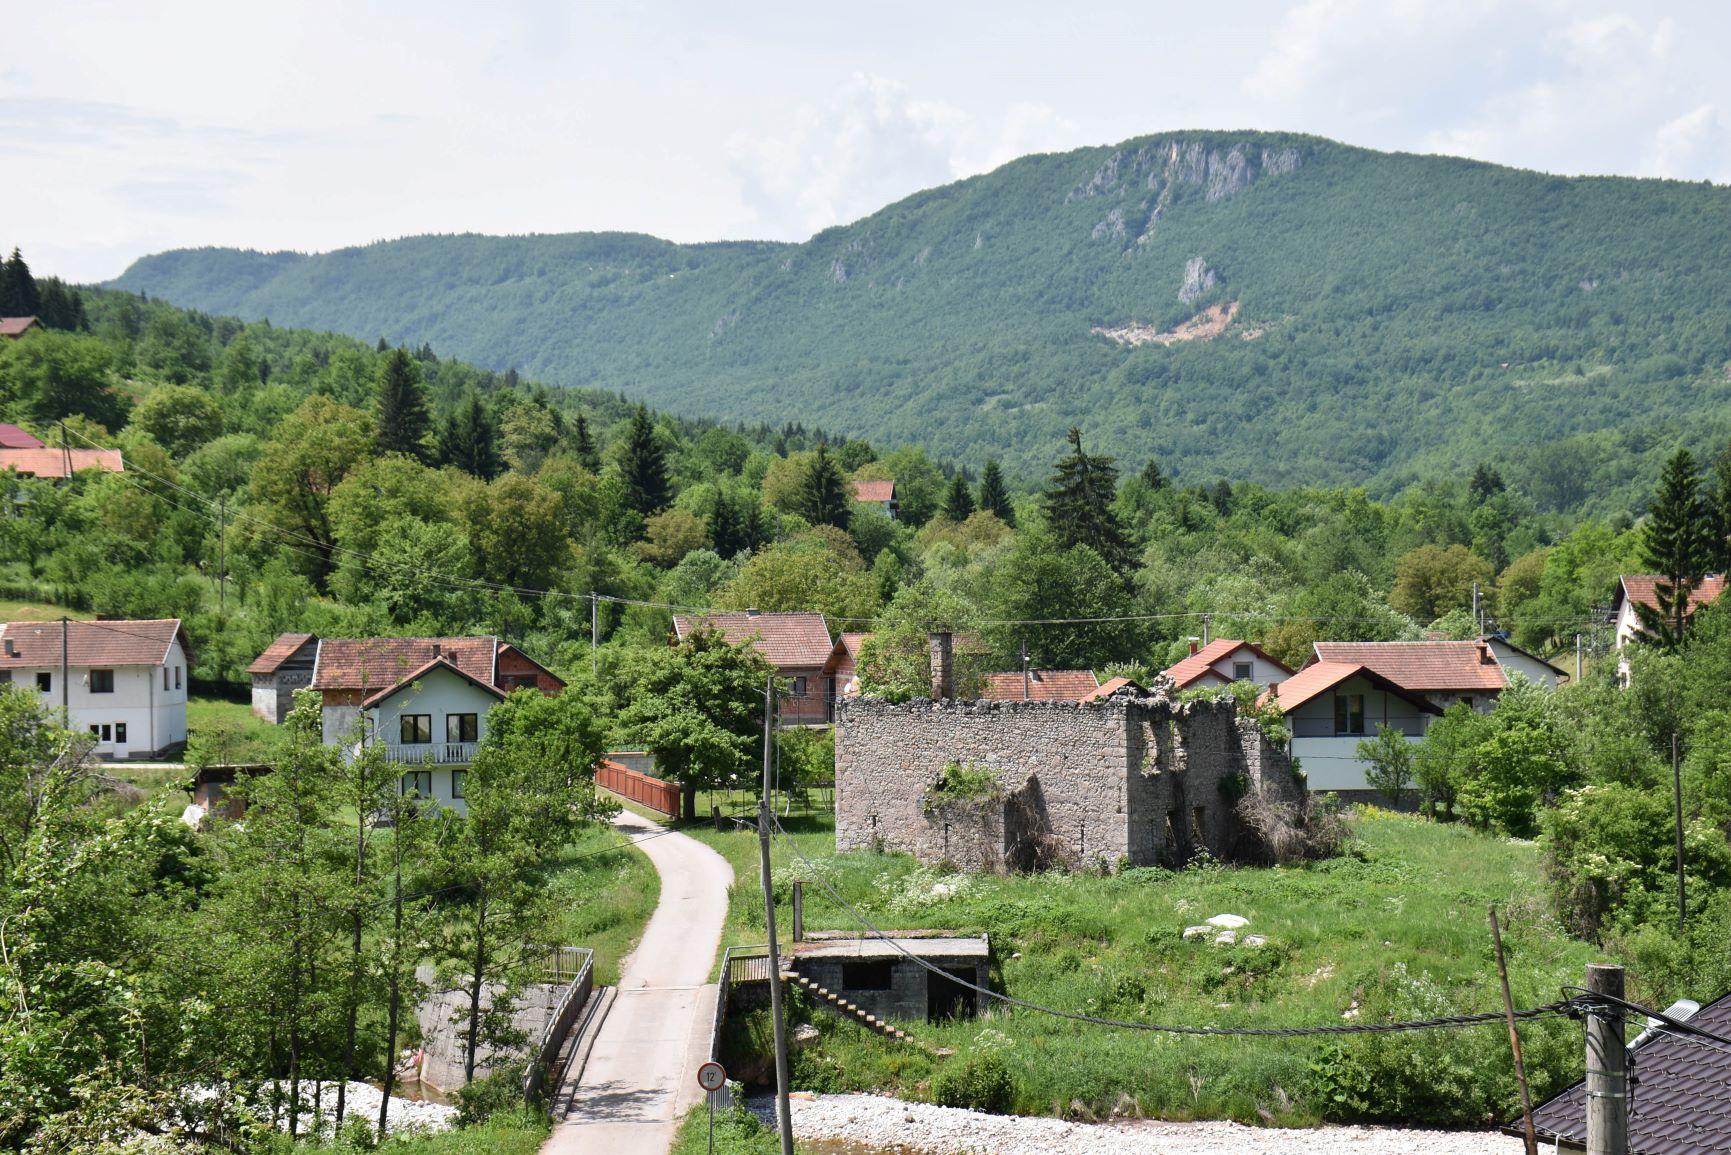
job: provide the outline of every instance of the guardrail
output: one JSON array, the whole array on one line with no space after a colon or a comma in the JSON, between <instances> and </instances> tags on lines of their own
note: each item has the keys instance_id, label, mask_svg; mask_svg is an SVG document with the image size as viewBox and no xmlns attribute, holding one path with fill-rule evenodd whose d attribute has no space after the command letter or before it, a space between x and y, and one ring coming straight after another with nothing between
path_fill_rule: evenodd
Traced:
<instances>
[{"instance_id":1,"label":"guardrail","mask_svg":"<svg viewBox=\"0 0 1731 1155\"><path fill-rule=\"evenodd\" d=\"M731 986L736 982L763 981L770 978L769 970L768 943L756 946L728 947L724 953L720 971L715 1014L712 1026L710 1056L711 1061L720 1061L721 1035L729 1007Z\"/></svg>"},{"instance_id":2,"label":"guardrail","mask_svg":"<svg viewBox=\"0 0 1731 1155\"><path fill-rule=\"evenodd\" d=\"M596 784L641 805L670 816L677 816L680 808L680 789L678 785L637 772L615 762L603 760L597 768Z\"/></svg>"},{"instance_id":3,"label":"guardrail","mask_svg":"<svg viewBox=\"0 0 1731 1155\"><path fill-rule=\"evenodd\" d=\"M578 954L583 956L574 976L556 1004L529 1063L524 1079L523 1092L526 1101L532 1102L540 1096L547 1076L574 1022L588 1001L593 989L593 951L588 948L572 947L557 947L549 968L562 968L567 961L575 962Z\"/></svg>"}]
</instances>

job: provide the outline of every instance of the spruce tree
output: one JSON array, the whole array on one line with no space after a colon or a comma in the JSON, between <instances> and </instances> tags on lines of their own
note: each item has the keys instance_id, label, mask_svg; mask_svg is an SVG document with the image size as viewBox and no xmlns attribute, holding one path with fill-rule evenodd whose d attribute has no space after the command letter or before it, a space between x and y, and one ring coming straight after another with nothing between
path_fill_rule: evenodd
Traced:
<instances>
[{"instance_id":1,"label":"spruce tree","mask_svg":"<svg viewBox=\"0 0 1731 1155\"><path fill-rule=\"evenodd\" d=\"M1659 575L1655 587L1656 606L1635 603L1643 640L1668 651L1681 647L1692 613L1690 599L1711 564L1712 547L1708 513L1701 496L1693 458L1687 449L1679 449L1668 461L1661 475L1659 490L1649 510L1643 544L1643 562Z\"/></svg>"},{"instance_id":2,"label":"spruce tree","mask_svg":"<svg viewBox=\"0 0 1731 1155\"><path fill-rule=\"evenodd\" d=\"M973 495L959 469L952 479L946 494L943 510L943 515L946 519L957 522L965 521L975 510Z\"/></svg>"},{"instance_id":3,"label":"spruce tree","mask_svg":"<svg viewBox=\"0 0 1731 1155\"><path fill-rule=\"evenodd\" d=\"M0 268L0 315L11 316L39 316L42 311L42 301L32 274L19 249L15 247L10 256Z\"/></svg>"},{"instance_id":4,"label":"spruce tree","mask_svg":"<svg viewBox=\"0 0 1731 1155\"><path fill-rule=\"evenodd\" d=\"M1043 497L1048 528L1056 542L1065 550L1081 544L1090 547L1120 574L1127 573L1133 564L1130 547L1113 507L1117 475L1112 457L1086 454L1083 447L1081 429L1072 426L1067 439L1072 451L1058 462L1048 488Z\"/></svg>"},{"instance_id":5,"label":"spruce tree","mask_svg":"<svg viewBox=\"0 0 1731 1155\"><path fill-rule=\"evenodd\" d=\"M600 474L600 458L585 415L580 412L575 419L572 435L572 442L575 453L582 465L592 473Z\"/></svg>"},{"instance_id":6,"label":"spruce tree","mask_svg":"<svg viewBox=\"0 0 1731 1155\"><path fill-rule=\"evenodd\" d=\"M668 504L670 488L664 454L645 405L639 404L632 417L621 452L620 469L627 503L631 509L646 517L658 512Z\"/></svg>"},{"instance_id":7,"label":"spruce tree","mask_svg":"<svg viewBox=\"0 0 1731 1155\"><path fill-rule=\"evenodd\" d=\"M394 452L425 460L427 456L427 441L431 422L416 363L405 349L397 348L387 355L380 369L377 399L378 447L384 452Z\"/></svg>"},{"instance_id":8,"label":"spruce tree","mask_svg":"<svg viewBox=\"0 0 1731 1155\"><path fill-rule=\"evenodd\" d=\"M1140 476L1142 481L1150 490L1157 491L1164 487L1166 480L1157 461L1151 458L1142 469Z\"/></svg>"},{"instance_id":9,"label":"spruce tree","mask_svg":"<svg viewBox=\"0 0 1731 1155\"><path fill-rule=\"evenodd\" d=\"M439 458L442 464L452 465L484 480L490 480L498 474L500 465L497 442L497 432L491 415L479 394L471 390L445 420L439 432Z\"/></svg>"},{"instance_id":10,"label":"spruce tree","mask_svg":"<svg viewBox=\"0 0 1731 1155\"><path fill-rule=\"evenodd\" d=\"M849 485L825 446L820 444L802 482L795 504L797 513L813 525L829 525L846 530L850 519L852 496Z\"/></svg>"},{"instance_id":11,"label":"spruce tree","mask_svg":"<svg viewBox=\"0 0 1731 1155\"><path fill-rule=\"evenodd\" d=\"M1500 472L1493 467L1481 463L1475 470L1469 483L1469 494L1475 506L1482 505L1492 497L1504 491L1506 486Z\"/></svg>"},{"instance_id":12,"label":"spruce tree","mask_svg":"<svg viewBox=\"0 0 1731 1155\"><path fill-rule=\"evenodd\" d=\"M978 508L993 514L1006 524L1013 527L1015 523L1015 513L997 460L988 460L983 471L979 491Z\"/></svg>"},{"instance_id":13,"label":"spruce tree","mask_svg":"<svg viewBox=\"0 0 1731 1155\"><path fill-rule=\"evenodd\" d=\"M1714 463L1711 490L1708 498L1711 539L1710 546L1710 567L1713 572L1721 574L1731 573L1731 447L1717 457Z\"/></svg>"}]
</instances>

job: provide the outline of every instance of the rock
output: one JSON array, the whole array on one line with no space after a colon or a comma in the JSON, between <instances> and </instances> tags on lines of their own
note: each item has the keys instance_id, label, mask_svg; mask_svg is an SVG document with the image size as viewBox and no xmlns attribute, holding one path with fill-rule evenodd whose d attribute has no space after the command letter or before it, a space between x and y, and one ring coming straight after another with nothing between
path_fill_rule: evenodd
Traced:
<instances>
[{"instance_id":1,"label":"rock","mask_svg":"<svg viewBox=\"0 0 1731 1155\"><path fill-rule=\"evenodd\" d=\"M1209 267L1203 257L1197 256L1190 259L1186 265L1184 280L1178 293L1178 299L1185 304L1191 304L1213 290L1219 284L1216 272Z\"/></svg>"},{"instance_id":2,"label":"rock","mask_svg":"<svg viewBox=\"0 0 1731 1155\"><path fill-rule=\"evenodd\" d=\"M1232 945L1236 943L1237 939L1237 931L1228 929L1220 932L1213 940L1216 945Z\"/></svg>"},{"instance_id":3,"label":"rock","mask_svg":"<svg viewBox=\"0 0 1731 1155\"><path fill-rule=\"evenodd\" d=\"M1213 928L1206 925L1187 926L1182 933L1182 937L1187 940L1205 938L1213 932Z\"/></svg>"},{"instance_id":4,"label":"rock","mask_svg":"<svg viewBox=\"0 0 1731 1155\"><path fill-rule=\"evenodd\" d=\"M1242 944L1247 947L1259 947L1265 945L1267 941L1266 936L1258 934L1249 934L1244 937Z\"/></svg>"},{"instance_id":5,"label":"rock","mask_svg":"<svg viewBox=\"0 0 1731 1155\"><path fill-rule=\"evenodd\" d=\"M809 1023L802 1023L795 1027L790 1042L793 1049L797 1050L806 1048L818 1042L821 1037L820 1031L813 1025Z\"/></svg>"},{"instance_id":6,"label":"rock","mask_svg":"<svg viewBox=\"0 0 1731 1155\"><path fill-rule=\"evenodd\" d=\"M1232 914L1218 914L1207 919L1207 924L1214 927L1224 929L1239 929L1248 925L1249 920L1245 917Z\"/></svg>"},{"instance_id":7,"label":"rock","mask_svg":"<svg viewBox=\"0 0 1731 1155\"><path fill-rule=\"evenodd\" d=\"M1124 213L1121 208L1113 208L1106 217L1092 228L1091 239L1098 240L1109 237L1114 240L1123 241L1127 235Z\"/></svg>"}]
</instances>

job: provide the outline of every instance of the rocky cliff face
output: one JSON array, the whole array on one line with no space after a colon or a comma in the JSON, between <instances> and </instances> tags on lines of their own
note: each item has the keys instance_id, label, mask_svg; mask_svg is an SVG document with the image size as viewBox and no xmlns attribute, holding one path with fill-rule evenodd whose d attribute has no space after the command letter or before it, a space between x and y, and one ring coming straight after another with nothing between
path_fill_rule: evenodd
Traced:
<instances>
[{"instance_id":1,"label":"rocky cliff face","mask_svg":"<svg viewBox=\"0 0 1731 1155\"><path fill-rule=\"evenodd\" d=\"M1178 298L1182 304L1193 304L1213 290L1218 285L1218 277L1215 271L1209 267L1203 257L1197 255L1187 262L1183 281L1178 293Z\"/></svg>"},{"instance_id":2,"label":"rocky cliff face","mask_svg":"<svg viewBox=\"0 0 1731 1155\"><path fill-rule=\"evenodd\" d=\"M1119 149L1102 162L1089 179L1076 185L1066 196L1066 203L1099 198L1140 199L1134 206L1119 205L1091 229L1092 240L1127 240L1134 221L1139 245L1148 243L1175 197L1190 189L1199 189L1209 205L1232 198L1263 179L1290 174L1301 167L1305 159L1298 148L1258 149L1246 144L1213 147L1201 140L1156 140L1132 150Z\"/></svg>"}]
</instances>

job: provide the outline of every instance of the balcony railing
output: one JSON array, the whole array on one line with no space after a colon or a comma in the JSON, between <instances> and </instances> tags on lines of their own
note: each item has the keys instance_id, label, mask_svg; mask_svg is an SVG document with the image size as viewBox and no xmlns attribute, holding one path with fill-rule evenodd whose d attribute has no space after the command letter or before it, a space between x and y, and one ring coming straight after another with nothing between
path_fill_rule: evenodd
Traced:
<instances>
[{"instance_id":1,"label":"balcony railing","mask_svg":"<svg viewBox=\"0 0 1731 1155\"><path fill-rule=\"evenodd\" d=\"M436 764L465 764L472 761L477 747L477 742L436 742L420 744L386 744L385 749L387 762L413 764L431 763Z\"/></svg>"}]
</instances>

